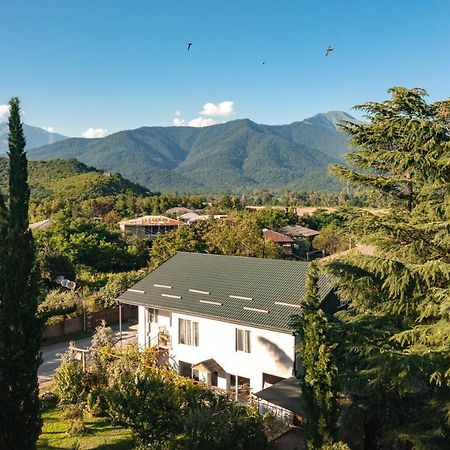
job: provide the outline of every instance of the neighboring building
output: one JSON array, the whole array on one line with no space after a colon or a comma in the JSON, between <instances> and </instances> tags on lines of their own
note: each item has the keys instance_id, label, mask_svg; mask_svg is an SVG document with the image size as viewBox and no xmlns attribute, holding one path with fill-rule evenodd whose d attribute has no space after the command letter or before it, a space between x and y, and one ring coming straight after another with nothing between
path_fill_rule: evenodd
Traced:
<instances>
[{"instance_id":1,"label":"neighboring building","mask_svg":"<svg viewBox=\"0 0 450 450\"><path fill-rule=\"evenodd\" d=\"M184 223L188 223L193 222L204 216L202 216L194 212L187 212L189 213L185 213L179 216L179 219L183 221Z\"/></svg>"},{"instance_id":2,"label":"neighboring building","mask_svg":"<svg viewBox=\"0 0 450 450\"><path fill-rule=\"evenodd\" d=\"M195 223L199 221L203 221L211 219L211 217L215 220L217 220L227 218L227 215L224 214L220 215L220 214L212 216L208 214L200 215L196 213L188 213L178 217L184 222L190 225Z\"/></svg>"},{"instance_id":3,"label":"neighboring building","mask_svg":"<svg viewBox=\"0 0 450 450\"><path fill-rule=\"evenodd\" d=\"M192 213L194 211L191 209L189 209L185 207L175 207L167 210L166 213L167 214L176 216L178 218L183 215L188 213Z\"/></svg>"},{"instance_id":4,"label":"neighboring building","mask_svg":"<svg viewBox=\"0 0 450 450\"><path fill-rule=\"evenodd\" d=\"M314 237L320 234L319 231L298 225L288 225L277 230L278 232L290 237L294 239L307 239L310 243Z\"/></svg>"},{"instance_id":5,"label":"neighboring building","mask_svg":"<svg viewBox=\"0 0 450 450\"><path fill-rule=\"evenodd\" d=\"M155 238L159 234L165 234L178 228L183 222L163 216L155 215L148 215L142 217L125 221L121 221L119 224L121 231L141 237Z\"/></svg>"},{"instance_id":6,"label":"neighboring building","mask_svg":"<svg viewBox=\"0 0 450 450\"><path fill-rule=\"evenodd\" d=\"M289 257L293 255L293 251L294 239L288 236L272 230L265 228L262 231L264 238L268 239L272 241L278 245L282 247L283 255Z\"/></svg>"},{"instance_id":7,"label":"neighboring building","mask_svg":"<svg viewBox=\"0 0 450 450\"><path fill-rule=\"evenodd\" d=\"M141 348L158 345L168 350L168 360L182 375L191 376L219 388L238 390L238 386L255 392L296 374L298 367L295 352L297 341L291 323L291 316L301 313L304 297L308 263L304 262L244 257L179 252L119 297L118 301L124 304L137 305L139 317L138 342ZM333 308L334 297L326 277L319 280L320 296L325 308Z\"/></svg>"},{"instance_id":8,"label":"neighboring building","mask_svg":"<svg viewBox=\"0 0 450 450\"><path fill-rule=\"evenodd\" d=\"M29 227L30 230L41 230L46 228L50 226L54 223L54 219L53 218L49 218L41 221L30 224Z\"/></svg>"}]
</instances>

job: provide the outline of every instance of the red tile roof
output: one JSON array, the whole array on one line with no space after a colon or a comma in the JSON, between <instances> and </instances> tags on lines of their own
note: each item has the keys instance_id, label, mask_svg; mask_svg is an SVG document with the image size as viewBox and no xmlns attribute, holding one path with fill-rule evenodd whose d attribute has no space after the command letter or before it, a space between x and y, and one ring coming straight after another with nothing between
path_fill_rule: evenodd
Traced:
<instances>
[{"instance_id":1,"label":"red tile roof","mask_svg":"<svg viewBox=\"0 0 450 450\"><path fill-rule=\"evenodd\" d=\"M120 222L121 224L128 225L167 225L178 226L183 223L178 220L158 215L148 215L137 218L125 221Z\"/></svg>"}]
</instances>

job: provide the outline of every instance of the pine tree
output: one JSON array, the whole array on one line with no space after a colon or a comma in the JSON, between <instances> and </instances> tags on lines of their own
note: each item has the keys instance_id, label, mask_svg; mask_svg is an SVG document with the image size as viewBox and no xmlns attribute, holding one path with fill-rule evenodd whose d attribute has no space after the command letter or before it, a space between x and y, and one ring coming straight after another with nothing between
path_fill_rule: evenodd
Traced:
<instances>
[{"instance_id":1,"label":"pine tree","mask_svg":"<svg viewBox=\"0 0 450 450\"><path fill-rule=\"evenodd\" d=\"M328 263L328 270L336 277L339 296L349 307L338 315L339 321L333 326L337 352L339 388L351 398L349 406L343 410L339 423L350 430L358 420L364 429L365 448L402 450L450 448L450 271L450 124L449 120L450 101L427 104L423 101L424 90L393 88L393 100L382 103L369 103L362 107L373 113L368 123L347 127L355 143L361 147L352 154L351 160L366 171L359 173L343 167L334 170L344 179L351 179L356 185L370 186L396 199L404 208L391 210L385 214L355 213L348 223L355 237L377 245L376 256L351 256Z\"/></svg>"},{"instance_id":2,"label":"pine tree","mask_svg":"<svg viewBox=\"0 0 450 450\"><path fill-rule=\"evenodd\" d=\"M327 444L331 444L335 426L336 414L336 398L334 382L336 373L336 368L333 358L333 345L329 345L329 324L326 316L320 305L320 301L318 293L318 270L315 264L311 263L309 267L305 300L301 315L295 318L295 327L298 333L300 341L297 351L302 364L302 369L300 380L302 391L302 401L305 411L306 422L305 433L308 450L316 450Z\"/></svg>"},{"instance_id":3,"label":"pine tree","mask_svg":"<svg viewBox=\"0 0 450 450\"><path fill-rule=\"evenodd\" d=\"M9 135L9 206L1 275L2 301L0 308L0 436L1 447L11 450L25 450L35 448L41 424L38 391L37 371L40 364L41 326L36 316L37 306L37 286L34 265L35 260L33 239L28 227L29 188L27 182L27 160L25 150L25 140L20 119L19 99L13 98L10 102Z\"/></svg>"},{"instance_id":4,"label":"pine tree","mask_svg":"<svg viewBox=\"0 0 450 450\"><path fill-rule=\"evenodd\" d=\"M436 168L436 160L440 153L440 143L448 141L447 131L438 118L444 114L447 106L446 101L428 105L424 99L427 94L424 89L409 89L401 87L393 87L388 92L392 95L391 99L381 103L371 102L356 106L355 109L365 111L370 122L344 122L341 127L351 138L351 143L358 149L347 154L346 159L352 166L335 165L331 167L331 172L354 186L372 188L386 194L398 205L405 207L411 212L418 194L427 182L431 171Z\"/></svg>"}]
</instances>

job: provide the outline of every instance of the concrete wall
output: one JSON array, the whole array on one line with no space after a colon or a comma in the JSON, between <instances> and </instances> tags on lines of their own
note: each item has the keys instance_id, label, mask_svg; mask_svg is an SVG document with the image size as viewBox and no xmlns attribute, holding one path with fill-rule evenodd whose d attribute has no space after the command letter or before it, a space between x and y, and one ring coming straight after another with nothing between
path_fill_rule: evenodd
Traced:
<instances>
[{"instance_id":1,"label":"concrete wall","mask_svg":"<svg viewBox=\"0 0 450 450\"><path fill-rule=\"evenodd\" d=\"M159 327L166 328L171 336L171 359L177 362L182 361L195 365L212 357L227 373L223 377L219 372L218 387L230 388L230 374L242 377L249 378L252 391L257 392L263 388L263 373L285 378L291 377L294 366L294 336L289 333L283 333L246 326L241 326L229 323L166 311L160 311L156 322L149 322L151 311L139 306L139 321L138 342L142 348L156 343ZM191 346L178 343L178 318L199 322L199 346ZM250 330L250 353L236 351L236 328ZM206 374L199 374L200 379Z\"/></svg>"}]
</instances>

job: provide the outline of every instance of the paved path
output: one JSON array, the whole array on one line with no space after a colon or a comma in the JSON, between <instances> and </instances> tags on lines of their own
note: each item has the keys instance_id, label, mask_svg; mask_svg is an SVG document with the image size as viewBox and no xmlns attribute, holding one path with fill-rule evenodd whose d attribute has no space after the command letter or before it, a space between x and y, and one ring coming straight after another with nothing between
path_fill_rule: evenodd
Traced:
<instances>
[{"instance_id":1,"label":"paved path","mask_svg":"<svg viewBox=\"0 0 450 450\"><path fill-rule=\"evenodd\" d=\"M38 371L38 376L39 384L47 383L53 379L55 372L61 361L61 354L65 353L68 349L70 340L44 347L42 349L43 362ZM136 342L136 330L130 329L130 323L124 323L122 329L123 343L129 343ZM90 346L91 342L91 337L86 337L75 341L78 348L86 348ZM117 339L119 339L118 324L112 327L116 333Z\"/></svg>"}]
</instances>

